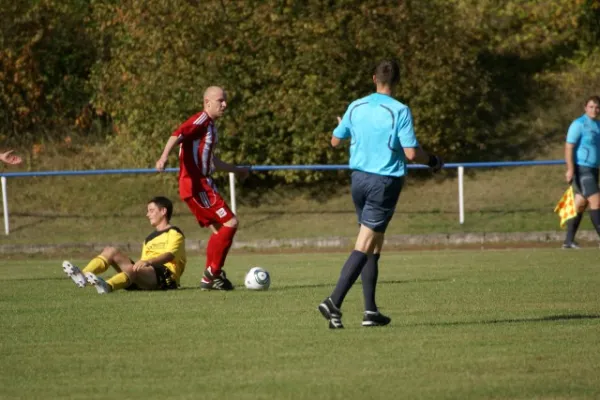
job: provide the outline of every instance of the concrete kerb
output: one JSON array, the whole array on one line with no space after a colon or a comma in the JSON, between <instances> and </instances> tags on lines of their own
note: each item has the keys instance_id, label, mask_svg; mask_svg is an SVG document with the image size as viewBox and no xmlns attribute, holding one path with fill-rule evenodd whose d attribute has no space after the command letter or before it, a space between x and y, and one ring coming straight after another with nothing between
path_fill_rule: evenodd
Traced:
<instances>
[{"instance_id":1,"label":"concrete kerb","mask_svg":"<svg viewBox=\"0 0 600 400\"><path fill-rule=\"evenodd\" d=\"M503 245L507 247L525 247L529 244L533 247L540 244L560 244L564 239L564 231L549 231L545 232L495 233L460 233L438 234L402 235L386 235L385 247L410 248L437 247L448 248L464 246L479 247ZM249 241L235 241L232 249L258 251L264 250L323 249L340 250L353 248L355 238L337 237L323 237L317 238L265 239ZM62 252L100 252L105 246L114 246L132 254L137 254L140 250L140 243L66 243L68 244L18 245L14 244L0 245L0 254L28 254ZM595 231L580 231L577 237L580 242L598 242L598 236ZM191 240L187 239L186 248L192 251L203 251L206 245L206 241Z\"/></svg>"}]
</instances>

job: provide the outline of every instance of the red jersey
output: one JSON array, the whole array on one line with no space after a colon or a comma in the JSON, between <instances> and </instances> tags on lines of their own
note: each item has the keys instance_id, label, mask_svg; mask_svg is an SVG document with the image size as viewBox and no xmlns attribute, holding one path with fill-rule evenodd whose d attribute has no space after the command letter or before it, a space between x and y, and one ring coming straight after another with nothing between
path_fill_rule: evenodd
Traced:
<instances>
[{"instance_id":1,"label":"red jersey","mask_svg":"<svg viewBox=\"0 0 600 400\"><path fill-rule=\"evenodd\" d=\"M180 143L179 160L180 164L179 177L179 194L182 199L186 199L203 190L201 186L201 180L211 175L214 171L213 154L218 140L217 131L213 121L206 112L202 111L192 116L182 124L173 132L172 136L183 137L183 141Z\"/></svg>"}]
</instances>

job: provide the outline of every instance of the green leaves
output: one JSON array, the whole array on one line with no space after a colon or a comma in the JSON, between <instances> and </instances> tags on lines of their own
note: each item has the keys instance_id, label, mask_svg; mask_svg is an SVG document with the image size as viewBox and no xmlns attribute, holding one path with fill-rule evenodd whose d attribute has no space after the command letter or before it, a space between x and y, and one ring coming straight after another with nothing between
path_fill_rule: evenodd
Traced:
<instances>
[{"instance_id":1,"label":"green leaves","mask_svg":"<svg viewBox=\"0 0 600 400\"><path fill-rule=\"evenodd\" d=\"M299 164L347 162L347 152L329 149L328 143L337 118L352 100L373 92L372 70L378 59L392 57L400 61L403 77L395 97L412 107L419 142L426 148L444 154L449 161L484 160L524 157L539 144L529 115L538 105L553 102L552 93L580 71L596 71L600 12L592 0L542 2L522 0L449 0L391 2L375 0L198 1L186 0L114 0L15 2L0 0L3 9L0 42L0 117L4 121L1 136L15 143L28 143L41 133L55 138L67 128L95 136L107 133L93 128L96 119L113 124L113 134L106 139L123 149L122 160L128 167L152 166L169 134L185 119L202 108L204 88L221 84L229 94L229 110L219 125L221 156L228 161L247 164ZM284 171L273 174L287 182L322 180L321 174ZM574 75L563 76L563 67L569 67Z\"/></svg>"},{"instance_id":2,"label":"green leaves","mask_svg":"<svg viewBox=\"0 0 600 400\"><path fill-rule=\"evenodd\" d=\"M95 59L94 48L90 44L85 33L86 18L89 14L86 2L76 1L48 1L33 2L0 0L0 7L3 11L0 15L0 67L0 118L4 122L1 129L7 136L7 142L12 145L27 143L37 137L37 140L52 136L52 130L66 126L73 127L76 118L89 100L89 93L87 83L90 68Z\"/></svg>"}]
</instances>

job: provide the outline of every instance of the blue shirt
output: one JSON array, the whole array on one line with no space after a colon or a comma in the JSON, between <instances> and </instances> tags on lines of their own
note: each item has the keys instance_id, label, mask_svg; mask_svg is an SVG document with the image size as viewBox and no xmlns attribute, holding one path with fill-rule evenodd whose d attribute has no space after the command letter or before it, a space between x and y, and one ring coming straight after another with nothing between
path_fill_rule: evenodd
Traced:
<instances>
[{"instance_id":1,"label":"blue shirt","mask_svg":"<svg viewBox=\"0 0 600 400\"><path fill-rule=\"evenodd\" d=\"M333 135L340 139L351 139L349 165L351 169L380 175L400 177L406 175L406 162L403 148L414 148L419 147L414 131L412 116L410 110L407 106L387 95L374 93L350 104L339 125L335 128Z\"/></svg>"},{"instance_id":2,"label":"blue shirt","mask_svg":"<svg viewBox=\"0 0 600 400\"><path fill-rule=\"evenodd\" d=\"M600 164L599 162L600 150L600 122L593 119L585 114L571 122L567 135L566 142L575 145L574 163L577 165L593 168L598 168Z\"/></svg>"}]
</instances>

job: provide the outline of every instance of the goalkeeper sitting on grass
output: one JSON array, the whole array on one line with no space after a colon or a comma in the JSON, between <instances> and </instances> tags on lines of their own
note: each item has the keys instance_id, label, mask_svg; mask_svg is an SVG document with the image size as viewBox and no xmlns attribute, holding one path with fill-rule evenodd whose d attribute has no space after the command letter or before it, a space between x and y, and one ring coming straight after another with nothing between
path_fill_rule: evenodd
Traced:
<instances>
[{"instance_id":1,"label":"goalkeeper sitting on grass","mask_svg":"<svg viewBox=\"0 0 600 400\"><path fill-rule=\"evenodd\" d=\"M106 247L101 254L92 259L82 271L69 261L63 261L63 270L73 281L77 286L83 288L88 284L94 286L100 295L121 289L134 290L159 290L176 289L179 285L180 278L185 269L186 259L184 236L181 230L169 224L173 209L172 201L164 197L155 197L147 203L147 216L151 224L156 229L144 241L140 260L135 262L122 252L114 247ZM118 273L106 281L97 275L106 271L111 265Z\"/></svg>"}]
</instances>

